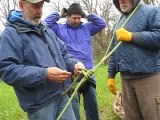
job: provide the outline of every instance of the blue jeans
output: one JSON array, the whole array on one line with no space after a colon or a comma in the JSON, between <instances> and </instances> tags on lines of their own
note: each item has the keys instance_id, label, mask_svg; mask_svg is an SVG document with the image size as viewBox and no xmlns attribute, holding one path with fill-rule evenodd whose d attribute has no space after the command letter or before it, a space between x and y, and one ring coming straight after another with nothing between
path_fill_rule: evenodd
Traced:
<instances>
[{"instance_id":1,"label":"blue jeans","mask_svg":"<svg viewBox=\"0 0 160 120\"><path fill-rule=\"evenodd\" d=\"M80 98L80 94L84 95L83 96L84 105L84 109L86 114L86 120L99 120L98 105L96 95L96 89L90 85L89 86L87 90L87 91L80 93L82 92L78 92L78 98L76 97L72 100L72 104L76 118L76 120L80 120L80 113L79 106Z\"/></svg>"},{"instance_id":2,"label":"blue jeans","mask_svg":"<svg viewBox=\"0 0 160 120\"><path fill-rule=\"evenodd\" d=\"M43 107L36 111L29 113L28 112L28 116L29 120L56 120L56 119L63 109L68 101L69 98L68 95L63 95L65 96L58 96L54 98L52 102ZM65 112L62 118L60 119L63 120L76 120L73 110L72 105L71 103L68 108Z\"/></svg>"}]
</instances>

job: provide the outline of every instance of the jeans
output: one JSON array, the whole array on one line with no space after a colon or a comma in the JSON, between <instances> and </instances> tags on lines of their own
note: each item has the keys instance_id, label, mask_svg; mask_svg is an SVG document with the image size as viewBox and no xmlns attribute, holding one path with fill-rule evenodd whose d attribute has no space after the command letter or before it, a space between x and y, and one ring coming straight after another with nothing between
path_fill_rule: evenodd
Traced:
<instances>
[{"instance_id":1,"label":"jeans","mask_svg":"<svg viewBox=\"0 0 160 120\"><path fill-rule=\"evenodd\" d=\"M78 94L78 98L76 97L74 97L73 101L72 99L72 104L76 118L76 120L80 120L80 112L79 107L80 97L81 93L83 96L84 108L86 115L86 120L99 120L98 107L98 105L96 95L96 89L90 85L89 85L85 92L80 92L79 90Z\"/></svg>"},{"instance_id":2,"label":"jeans","mask_svg":"<svg viewBox=\"0 0 160 120\"><path fill-rule=\"evenodd\" d=\"M28 112L28 116L29 120L56 120L56 119L63 109L68 101L69 98L68 95L63 95L65 96L56 96L51 103L50 103L36 111L29 113ZM68 108L63 115L61 119L62 120L76 120L73 110L72 105L71 103Z\"/></svg>"}]
</instances>

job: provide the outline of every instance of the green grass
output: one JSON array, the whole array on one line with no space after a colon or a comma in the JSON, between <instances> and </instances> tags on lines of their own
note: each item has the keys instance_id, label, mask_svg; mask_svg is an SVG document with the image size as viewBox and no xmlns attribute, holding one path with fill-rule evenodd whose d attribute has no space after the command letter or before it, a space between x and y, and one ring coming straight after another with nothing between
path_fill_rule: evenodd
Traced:
<instances>
[{"instance_id":1,"label":"green grass","mask_svg":"<svg viewBox=\"0 0 160 120\"><path fill-rule=\"evenodd\" d=\"M25 114L19 106L19 105L14 92L12 87L9 86L2 82L0 82L0 120L27 120L26 114Z\"/></svg>"},{"instance_id":2,"label":"green grass","mask_svg":"<svg viewBox=\"0 0 160 120\"><path fill-rule=\"evenodd\" d=\"M106 81L107 79L107 69L105 65L103 66L101 66L96 73L97 87L97 92L98 102L99 108L100 120L120 120L114 113L112 107L113 102L115 98L115 96L110 93L107 87ZM9 86L2 82L0 82L0 120L27 120L26 113L23 112L21 108L20 108L16 97L12 87ZM81 102L81 114L82 120L85 120L83 108L83 102ZM119 77L118 75L117 80L117 87L120 88Z\"/></svg>"}]
</instances>

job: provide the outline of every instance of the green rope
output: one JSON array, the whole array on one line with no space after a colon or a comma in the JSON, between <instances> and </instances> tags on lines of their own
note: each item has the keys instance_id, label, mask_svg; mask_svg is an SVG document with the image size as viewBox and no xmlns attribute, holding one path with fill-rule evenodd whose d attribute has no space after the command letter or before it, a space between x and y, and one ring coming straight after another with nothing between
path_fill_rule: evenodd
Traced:
<instances>
[{"instance_id":1,"label":"green rope","mask_svg":"<svg viewBox=\"0 0 160 120\"><path fill-rule=\"evenodd\" d=\"M120 17L116 25L112 35L111 40L107 49L103 57L102 56L102 60L108 53L111 47L115 34L116 29L120 20L121 17Z\"/></svg>"},{"instance_id":2,"label":"green rope","mask_svg":"<svg viewBox=\"0 0 160 120\"><path fill-rule=\"evenodd\" d=\"M72 89L73 91L78 82L79 75L77 75L74 79L72 83L66 90L66 91L61 94L62 95L69 94L69 93Z\"/></svg>"},{"instance_id":3,"label":"green rope","mask_svg":"<svg viewBox=\"0 0 160 120\"><path fill-rule=\"evenodd\" d=\"M116 51L116 49L120 46L122 42L121 41L112 49L114 50L110 50L112 51L108 53L108 52L110 49L111 45L109 45L109 48L108 48L106 53L104 57L102 59L93 69L87 70L86 69L82 70L84 75L84 77L82 79L77 85L74 90L74 91L71 96L66 105L56 120L60 120L62 116L70 104L73 98L76 94L79 88L92 76L104 61L115 51ZM141 6L143 4L139 4L133 11L123 24L121 27L124 27L131 18L135 13ZM111 41L112 43L115 33L115 31L117 27L118 23L117 24L114 30L113 36ZM78 80L73 80L76 81ZM67 92L63 92L66 93L67 93ZM66 90L68 91L68 89Z\"/></svg>"},{"instance_id":4,"label":"green rope","mask_svg":"<svg viewBox=\"0 0 160 120\"><path fill-rule=\"evenodd\" d=\"M60 120L62 116L70 104L72 100L76 94L78 90L86 81L93 73L92 71L88 70L87 69L86 75L88 76L84 76L80 82L78 84L75 89L70 98L66 104L66 105L56 120Z\"/></svg>"}]
</instances>

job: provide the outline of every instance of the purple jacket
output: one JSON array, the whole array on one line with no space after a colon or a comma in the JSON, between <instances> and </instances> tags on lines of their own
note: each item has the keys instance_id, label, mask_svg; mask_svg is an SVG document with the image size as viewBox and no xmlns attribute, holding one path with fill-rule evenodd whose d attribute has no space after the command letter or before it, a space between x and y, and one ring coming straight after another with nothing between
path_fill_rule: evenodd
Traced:
<instances>
[{"instance_id":1,"label":"purple jacket","mask_svg":"<svg viewBox=\"0 0 160 120\"><path fill-rule=\"evenodd\" d=\"M91 69L93 66L93 56L92 39L91 37L101 30L106 26L106 22L100 17L95 14L91 14L87 16L88 22L86 23L81 23L79 27L75 28L68 24L68 22L67 21L64 25L56 22L60 19L60 15L56 12L54 12L45 19L45 20L49 27L51 27L51 28L62 41L64 41L67 47L69 53L71 54L77 59L84 63L84 64L87 69Z\"/></svg>"}]
</instances>

